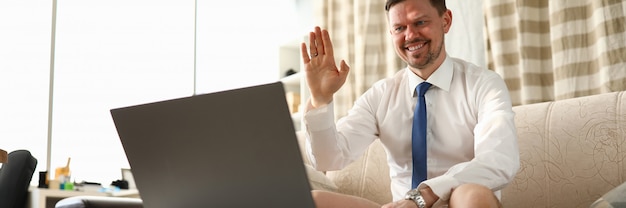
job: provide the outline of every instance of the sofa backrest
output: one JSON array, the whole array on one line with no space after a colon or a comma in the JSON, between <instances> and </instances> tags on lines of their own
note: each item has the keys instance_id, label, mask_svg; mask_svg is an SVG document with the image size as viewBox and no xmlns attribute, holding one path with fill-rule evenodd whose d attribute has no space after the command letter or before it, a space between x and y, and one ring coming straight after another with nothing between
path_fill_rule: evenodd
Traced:
<instances>
[{"instance_id":1,"label":"sofa backrest","mask_svg":"<svg viewBox=\"0 0 626 208\"><path fill-rule=\"evenodd\" d=\"M626 91L623 91L557 101L517 106L512 109L517 113L515 119L520 151L520 170L514 179L502 192L502 205L507 208L528 207L587 207L606 192L626 181L626 118ZM389 172L382 143L375 141L361 158L340 171L330 171L325 174L337 185L339 192L367 198L381 204L391 201ZM301 145L305 136L300 132ZM310 162L304 157L306 163Z\"/></svg>"},{"instance_id":2,"label":"sofa backrest","mask_svg":"<svg viewBox=\"0 0 626 208\"><path fill-rule=\"evenodd\" d=\"M624 182L626 178L626 115L626 92L616 92L543 103L518 106L514 107L520 154L520 169L513 182L502 191L503 206L508 208L523 207L587 207L606 192Z\"/></svg>"}]
</instances>

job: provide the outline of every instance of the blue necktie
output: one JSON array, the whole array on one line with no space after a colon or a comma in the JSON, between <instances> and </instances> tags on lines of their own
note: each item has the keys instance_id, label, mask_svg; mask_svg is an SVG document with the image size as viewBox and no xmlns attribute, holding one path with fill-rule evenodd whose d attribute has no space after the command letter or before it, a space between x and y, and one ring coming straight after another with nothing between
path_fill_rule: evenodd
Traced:
<instances>
[{"instance_id":1,"label":"blue necktie","mask_svg":"<svg viewBox=\"0 0 626 208\"><path fill-rule=\"evenodd\" d=\"M424 95L431 85L431 84L426 82L422 82L416 87L416 91L418 99L414 112L412 132L412 150L413 168L412 185L412 189L414 189L423 181L427 179L427 168L426 159L427 155L426 132L427 125L426 110L426 106L425 99Z\"/></svg>"}]
</instances>

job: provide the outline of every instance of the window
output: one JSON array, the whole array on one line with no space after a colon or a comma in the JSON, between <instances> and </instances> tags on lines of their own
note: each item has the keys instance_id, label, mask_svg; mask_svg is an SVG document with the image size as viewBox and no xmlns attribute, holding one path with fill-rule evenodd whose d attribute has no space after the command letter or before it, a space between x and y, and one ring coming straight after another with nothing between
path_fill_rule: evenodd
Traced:
<instances>
[{"instance_id":1,"label":"window","mask_svg":"<svg viewBox=\"0 0 626 208\"><path fill-rule=\"evenodd\" d=\"M45 170L46 165L48 98L49 91L50 47L51 32L50 28L52 7L49 1L34 0L30 1L0 1L0 131L0 148L9 152L20 149L28 149L38 160L38 170Z\"/></svg>"},{"instance_id":2,"label":"window","mask_svg":"<svg viewBox=\"0 0 626 208\"><path fill-rule=\"evenodd\" d=\"M64 166L71 157L72 180L79 182L83 180L107 184L121 178L121 169L129 167L109 112L114 108L204 93L276 81L280 78L278 66L278 44L294 36L298 29L287 15L295 15L293 0L256 1L252 0L233 2L198 1L196 22L196 2L172 0L96 1L66 0L58 1L57 8L53 75L54 85L50 87L52 1L33 0L29 1L0 1L0 95L2 99L0 111L0 145L4 150L29 149L38 160L37 171L46 171L49 93L52 88L52 118L50 172L52 178L55 168ZM31 183L36 185L38 176L35 172Z\"/></svg>"},{"instance_id":3,"label":"window","mask_svg":"<svg viewBox=\"0 0 626 208\"><path fill-rule=\"evenodd\" d=\"M51 169L66 165L67 158L71 158L71 173L74 180L97 181L107 185L112 181L121 178L120 168L128 166L124 152L114 127L109 110L113 108L191 95L194 89L193 74L194 1L156 1L150 0L118 1L97 1L65 0L58 3L57 24L52 136L53 137Z\"/></svg>"},{"instance_id":4,"label":"window","mask_svg":"<svg viewBox=\"0 0 626 208\"><path fill-rule=\"evenodd\" d=\"M273 0L267 1L248 0L244 1L223 1L218 4L213 1L198 1L197 46L198 92L203 93L276 81L281 77L278 66L278 46L296 37L299 30L297 26L294 0Z\"/></svg>"}]
</instances>

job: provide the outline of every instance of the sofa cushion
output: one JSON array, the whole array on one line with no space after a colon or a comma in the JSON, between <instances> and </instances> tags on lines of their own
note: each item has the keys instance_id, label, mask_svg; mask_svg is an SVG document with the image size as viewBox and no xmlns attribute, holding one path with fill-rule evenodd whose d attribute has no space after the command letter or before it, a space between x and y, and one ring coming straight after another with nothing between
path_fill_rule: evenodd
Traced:
<instances>
[{"instance_id":1,"label":"sofa cushion","mask_svg":"<svg viewBox=\"0 0 626 208\"><path fill-rule=\"evenodd\" d=\"M343 169L338 171L328 171L327 176L338 186L338 191L342 193L366 198L380 204L385 204L392 201L392 197L390 189L390 180L389 169L387 163L387 156L384 148L382 144L378 139L375 142L371 144L365 152L360 158Z\"/></svg>"}]
</instances>

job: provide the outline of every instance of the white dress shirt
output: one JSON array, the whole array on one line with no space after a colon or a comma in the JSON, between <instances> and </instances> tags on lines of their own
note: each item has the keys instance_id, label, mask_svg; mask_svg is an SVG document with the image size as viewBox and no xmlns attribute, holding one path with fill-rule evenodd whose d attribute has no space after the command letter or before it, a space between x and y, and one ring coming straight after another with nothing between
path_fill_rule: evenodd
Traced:
<instances>
[{"instance_id":1,"label":"white dress shirt","mask_svg":"<svg viewBox=\"0 0 626 208\"><path fill-rule=\"evenodd\" d=\"M494 72L456 58L446 57L445 61L426 81L433 85L425 94L427 106L427 158L428 179L420 184L418 189L428 185L441 199L435 204L446 203L449 199L452 189L464 183L475 183L484 185L496 192L499 198L499 190L511 181L519 168L519 153L511 101L507 87L499 75ZM424 81L406 68L391 77L378 81L356 101L349 113L335 124L333 103L313 109L309 102L303 119L307 133L307 152L316 169L326 171L340 169L359 158L374 140L380 139L386 151L391 179L391 189L394 201L403 199L406 192L411 188L412 168L411 138L413 113L416 103L415 86Z\"/></svg>"}]
</instances>

